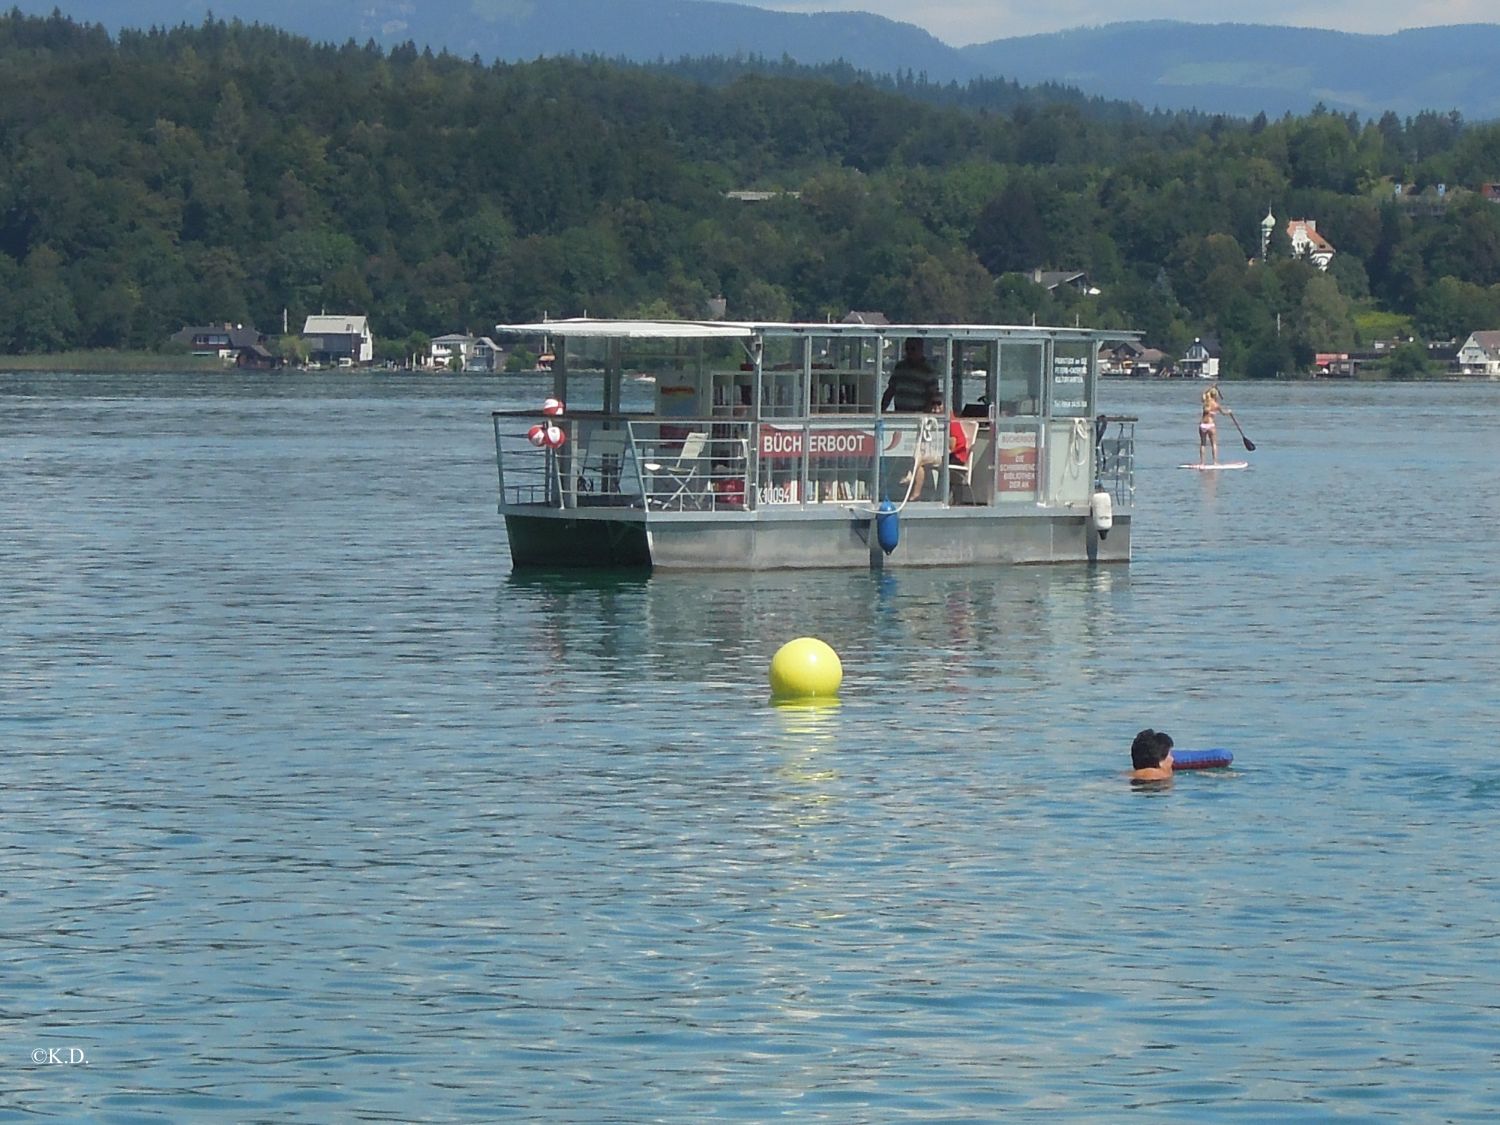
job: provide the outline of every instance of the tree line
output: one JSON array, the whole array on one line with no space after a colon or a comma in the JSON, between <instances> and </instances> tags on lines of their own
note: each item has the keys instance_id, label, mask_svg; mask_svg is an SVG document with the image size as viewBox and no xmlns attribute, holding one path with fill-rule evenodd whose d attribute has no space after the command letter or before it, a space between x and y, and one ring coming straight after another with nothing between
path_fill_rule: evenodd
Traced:
<instances>
[{"instance_id":1,"label":"tree line","mask_svg":"<svg viewBox=\"0 0 1500 1125\"><path fill-rule=\"evenodd\" d=\"M274 333L320 310L363 313L383 340L487 329L498 321L581 314L703 317L709 297L724 296L730 317L822 320L855 309L881 310L893 320L1074 323L1137 329L1171 355L1205 334L1219 338L1228 370L1256 376L1305 367L1313 356L1404 331L1442 339L1500 326L1500 207L1475 189L1500 179L1500 127L1438 112L1365 121L1323 110L1273 121L1150 112L1065 91L989 81L963 87L758 60L690 60L644 68L593 58L493 64L405 47L319 44L239 21L123 32L12 11L0 24L0 352L157 348L184 323L252 322ZM1338 251L1327 273L1294 256L1281 229L1260 262L1260 221L1269 208L1279 218L1313 218ZM1098 294L1043 290L1026 277L1032 268L1087 270ZM777 193L753 203L731 197L738 188Z\"/></svg>"}]
</instances>

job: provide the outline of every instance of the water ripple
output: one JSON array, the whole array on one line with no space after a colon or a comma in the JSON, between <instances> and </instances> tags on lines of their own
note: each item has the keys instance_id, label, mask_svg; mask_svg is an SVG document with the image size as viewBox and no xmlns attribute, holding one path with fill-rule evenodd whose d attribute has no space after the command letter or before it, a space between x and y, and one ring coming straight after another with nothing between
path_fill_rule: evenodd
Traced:
<instances>
[{"instance_id":1,"label":"water ripple","mask_svg":"<svg viewBox=\"0 0 1500 1125\"><path fill-rule=\"evenodd\" d=\"M1132 1112L1156 1120L1492 1119L1500 1108L1491 1032L1499 1005L1492 837L1500 595L1488 572L1500 534L1487 509L1500 481L1486 442L1500 416L1500 387L1246 385L1234 404L1259 444L1253 471L1213 481L1172 469L1193 440L1192 386L1111 386L1143 420L1136 561L1130 568L642 578L510 576L494 505L487 409L540 392L526 382L228 377L212 386L176 378L0 378L0 497L8 578L0 612L0 1006L13 1044L0 1119L299 1121L1102 1120ZM768 655L792 632L826 636L846 662L842 706L814 711L769 707L763 686ZM1237 764L1143 792L1121 782L1129 736L1144 724L1171 729L1181 745L1230 745Z\"/></svg>"}]
</instances>

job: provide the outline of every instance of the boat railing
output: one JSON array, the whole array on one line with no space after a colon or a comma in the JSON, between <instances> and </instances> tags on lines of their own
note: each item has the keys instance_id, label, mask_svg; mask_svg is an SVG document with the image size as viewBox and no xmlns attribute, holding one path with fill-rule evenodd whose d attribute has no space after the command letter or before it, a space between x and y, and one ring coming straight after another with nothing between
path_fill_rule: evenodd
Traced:
<instances>
[{"instance_id":1,"label":"boat railing","mask_svg":"<svg viewBox=\"0 0 1500 1125\"><path fill-rule=\"evenodd\" d=\"M949 464L947 418L920 414L753 420L706 417L677 418L587 414L548 417L534 412L495 412L495 429L502 505L570 509L631 508L653 513L754 511L765 508L818 508L837 505L867 510L880 502L980 506L1046 502L1052 494L1041 471L1042 423L1008 418L981 422L969 471L960 473ZM1100 416L1095 421L1094 487L1109 490L1117 508L1134 506L1134 416ZM1069 441L1088 434L1086 422L1068 429ZM1054 456L1072 458L1065 443ZM531 437L541 427L540 445Z\"/></svg>"},{"instance_id":2,"label":"boat railing","mask_svg":"<svg viewBox=\"0 0 1500 1125\"><path fill-rule=\"evenodd\" d=\"M854 416L745 421L721 418L636 420L629 423L642 472L646 504L650 510L760 510L842 505L868 509L885 494L921 493L921 489L910 486L914 475L924 485L939 484L927 500L947 495L946 432L936 417L908 415L880 419Z\"/></svg>"},{"instance_id":3,"label":"boat railing","mask_svg":"<svg viewBox=\"0 0 1500 1125\"><path fill-rule=\"evenodd\" d=\"M926 442L923 472L940 473L946 447L937 440L935 422L924 423L919 415L889 421L857 417L747 421L720 417L710 418L632 420L629 424L634 455L640 468L645 507L650 511L741 511L840 504L869 508L877 496L898 486L881 480L904 466L907 473Z\"/></svg>"},{"instance_id":4,"label":"boat railing","mask_svg":"<svg viewBox=\"0 0 1500 1125\"><path fill-rule=\"evenodd\" d=\"M644 419L602 414L547 416L533 412L494 412L494 423L502 505L570 509L629 508L658 512L679 511L733 511L746 509L751 455L749 423L706 419Z\"/></svg>"},{"instance_id":5,"label":"boat railing","mask_svg":"<svg viewBox=\"0 0 1500 1125\"><path fill-rule=\"evenodd\" d=\"M1132 509L1135 491L1134 464L1134 438L1137 416L1100 414L1095 421L1096 441L1095 488L1110 492L1114 507Z\"/></svg>"},{"instance_id":6,"label":"boat railing","mask_svg":"<svg viewBox=\"0 0 1500 1125\"><path fill-rule=\"evenodd\" d=\"M695 418L657 418L630 420L629 427L633 455L640 471L643 503L649 512L691 511L698 512L721 512L744 511L753 504L746 485L751 476L752 457L749 422Z\"/></svg>"},{"instance_id":7,"label":"boat railing","mask_svg":"<svg viewBox=\"0 0 1500 1125\"><path fill-rule=\"evenodd\" d=\"M885 493L916 491L914 466L922 454L923 423L920 414L888 418L851 416L757 422L754 433L755 471L749 484L757 506L816 508L837 505L871 508ZM928 452L920 475L927 476L926 463L938 464L946 447L933 438L925 444ZM925 428L936 435L935 423Z\"/></svg>"},{"instance_id":8,"label":"boat railing","mask_svg":"<svg viewBox=\"0 0 1500 1125\"><path fill-rule=\"evenodd\" d=\"M500 503L504 505L557 506L557 486L558 477L555 451L534 445L528 438L528 431L535 426L545 426L551 420L540 415L495 411L492 416L495 441Z\"/></svg>"},{"instance_id":9,"label":"boat railing","mask_svg":"<svg viewBox=\"0 0 1500 1125\"><path fill-rule=\"evenodd\" d=\"M547 415L537 412L497 411L493 414L501 506L556 508L642 506L644 495L628 422L622 417L601 415Z\"/></svg>"}]
</instances>

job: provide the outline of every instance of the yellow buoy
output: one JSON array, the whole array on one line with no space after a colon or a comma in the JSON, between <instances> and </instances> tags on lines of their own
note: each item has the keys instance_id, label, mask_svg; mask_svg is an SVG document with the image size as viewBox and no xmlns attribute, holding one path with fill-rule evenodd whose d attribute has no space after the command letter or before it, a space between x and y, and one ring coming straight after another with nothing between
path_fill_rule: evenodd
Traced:
<instances>
[{"instance_id":1,"label":"yellow buoy","mask_svg":"<svg viewBox=\"0 0 1500 1125\"><path fill-rule=\"evenodd\" d=\"M773 699L782 700L836 696L842 680L842 664L837 654L828 644L816 638L804 637L787 642L775 653L770 666L770 681Z\"/></svg>"}]
</instances>

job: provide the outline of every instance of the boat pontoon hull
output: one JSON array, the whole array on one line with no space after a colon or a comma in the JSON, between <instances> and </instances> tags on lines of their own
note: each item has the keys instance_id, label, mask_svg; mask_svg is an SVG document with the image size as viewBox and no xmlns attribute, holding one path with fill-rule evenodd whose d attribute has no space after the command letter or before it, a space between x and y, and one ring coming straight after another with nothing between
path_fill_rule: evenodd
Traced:
<instances>
[{"instance_id":1,"label":"boat pontoon hull","mask_svg":"<svg viewBox=\"0 0 1500 1125\"><path fill-rule=\"evenodd\" d=\"M908 509L899 519L899 543L887 556L875 542L874 521L869 515L828 516L814 512L800 519L785 515L661 513L642 519L603 519L549 510L506 512L505 521L513 566L523 569L615 568L644 567L666 570L745 570L891 568L979 565L1032 565L1089 562L1126 564L1130 558L1131 518L1119 515L1103 540L1090 526L1087 515L977 515L954 519L951 514Z\"/></svg>"}]
</instances>

